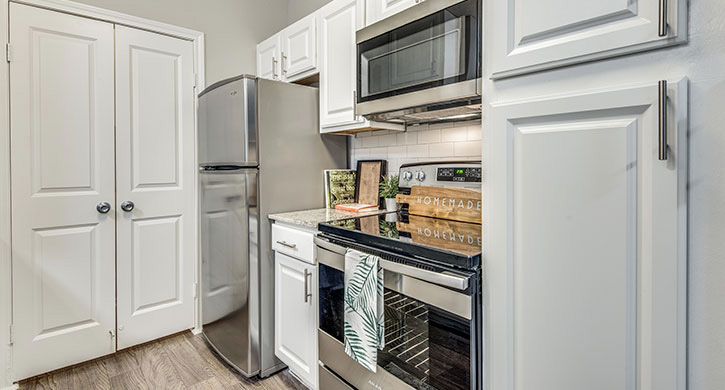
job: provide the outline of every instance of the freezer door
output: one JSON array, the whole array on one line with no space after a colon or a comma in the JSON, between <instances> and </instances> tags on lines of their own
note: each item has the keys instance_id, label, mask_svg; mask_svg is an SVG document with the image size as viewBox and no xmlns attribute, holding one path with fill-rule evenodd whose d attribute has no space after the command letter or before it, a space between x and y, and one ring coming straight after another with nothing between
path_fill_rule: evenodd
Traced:
<instances>
[{"instance_id":1,"label":"freezer door","mask_svg":"<svg viewBox=\"0 0 725 390\"><path fill-rule=\"evenodd\" d=\"M199 140L199 162L201 166L232 165L246 166L254 165L258 162L256 125L256 93L255 80L243 77L220 82L201 93L199 100Z\"/></svg>"},{"instance_id":2,"label":"freezer door","mask_svg":"<svg viewBox=\"0 0 725 390\"><path fill-rule=\"evenodd\" d=\"M257 169L240 169L236 170L208 171L200 173L201 197L201 228L202 272L201 288L203 332L210 344L233 366L246 376L255 375L259 370L259 296L258 267L259 249L258 242L259 214L257 198Z\"/></svg>"}]
</instances>

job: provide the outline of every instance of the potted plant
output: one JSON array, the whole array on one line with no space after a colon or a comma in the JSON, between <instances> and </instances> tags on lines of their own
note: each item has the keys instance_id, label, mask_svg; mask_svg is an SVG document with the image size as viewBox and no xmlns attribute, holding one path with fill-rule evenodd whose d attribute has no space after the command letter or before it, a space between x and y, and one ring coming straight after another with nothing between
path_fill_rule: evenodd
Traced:
<instances>
[{"instance_id":1,"label":"potted plant","mask_svg":"<svg viewBox=\"0 0 725 390\"><path fill-rule=\"evenodd\" d=\"M385 205L387 211L397 211L397 203L395 198L398 193L399 178L398 175L390 175L383 177L383 181L379 185L379 196L385 199Z\"/></svg>"}]
</instances>

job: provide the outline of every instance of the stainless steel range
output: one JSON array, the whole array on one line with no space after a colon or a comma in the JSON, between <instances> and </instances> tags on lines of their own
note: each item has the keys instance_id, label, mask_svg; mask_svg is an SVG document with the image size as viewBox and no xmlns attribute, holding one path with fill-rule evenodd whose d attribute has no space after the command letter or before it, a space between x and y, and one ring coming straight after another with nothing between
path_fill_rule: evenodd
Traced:
<instances>
[{"instance_id":1,"label":"stainless steel range","mask_svg":"<svg viewBox=\"0 0 725 390\"><path fill-rule=\"evenodd\" d=\"M356 389L363 390L423 389L428 390L464 390L481 389L482 383L481 225L412 215L404 211L320 224L321 234L315 239L319 266L319 326L320 390ZM378 353L377 371L373 373L349 358L344 351L343 324L344 258L347 247L382 257L380 264L384 271L385 348ZM480 162L414 164L401 167L401 178L405 175L410 180L401 180L400 190L405 192L415 185L459 186L480 188L481 173Z\"/></svg>"}]
</instances>

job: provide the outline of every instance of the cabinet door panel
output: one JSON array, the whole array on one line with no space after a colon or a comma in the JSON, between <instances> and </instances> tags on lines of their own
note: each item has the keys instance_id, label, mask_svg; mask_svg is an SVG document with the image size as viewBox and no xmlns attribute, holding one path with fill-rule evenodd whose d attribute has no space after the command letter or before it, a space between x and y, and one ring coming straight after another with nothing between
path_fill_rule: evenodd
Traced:
<instances>
[{"instance_id":1,"label":"cabinet door panel","mask_svg":"<svg viewBox=\"0 0 725 390\"><path fill-rule=\"evenodd\" d=\"M114 201L113 24L106 23L13 3L10 7L10 36L13 46L13 59L10 66L12 188L13 310L14 333L13 366L14 379L18 380L115 352L115 312L115 232L113 212L102 214L96 210L97 203Z\"/></svg>"},{"instance_id":2,"label":"cabinet door panel","mask_svg":"<svg viewBox=\"0 0 725 390\"><path fill-rule=\"evenodd\" d=\"M491 110L493 127L502 130L492 136L489 180L485 192L489 195L490 234L487 259L488 313L490 320L487 336L491 343L490 388L516 389L684 389L686 286L685 196L686 164L686 81L672 84L669 92L668 161L658 161L658 98L657 85L559 98L535 99L527 102L494 105Z\"/></svg>"},{"instance_id":3,"label":"cabinet door panel","mask_svg":"<svg viewBox=\"0 0 725 390\"><path fill-rule=\"evenodd\" d=\"M687 0L669 0L666 4L668 30L666 36L659 36L660 0L612 0L608 1L588 0L573 2L565 0L512 0L508 1L491 1L488 5L487 29L502 33L492 35L490 42L493 77L498 78L521 74L603 58L646 50L685 42L687 38Z\"/></svg>"},{"instance_id":4,"label":"cabinet door panel","mask_svg":"<svg viewBox=\"0 0 725 390\"><path fill-rule=\"evenodd\" d=\"M337 0L322 8L319 15L320 81L320 124L323 129L335 126L363 123L365 119L361 119L355 115L355 108L354 95L357 71L356 62L355 28L357 19L361 10L360 2L355 0Z\"/></svg>"},{"instance_id":5,"label":"cabinet door panel","mask_svg":"<svg viewBox=\"0 0 725 390\"><path fill-rule=\"evenodd\" d=\"M314 13L287 27L282 33L282 75L286 81L293 81L314 72L317 67L317 37L316 14Z\"/></svg>"},{"instance_id":6,"label":"cabinet door panel","mask_svg":"<svg viewBox=\"0 0 725 390\"><path fill-rule=\"evenodd\" d=\"M317 300L316 295L317 271L316 267L280 253L275 253L275 350L277 357L289 366L291 370L313 388L317 387L318 354L317 339ZM305 296L308 292L312 295L305 300Z\"/></svg>"},{"instance_id":7,"label":"cabinet door panel","mask_svg":"<svg viewBox=\"0 0 725 390\"><path fill-rule=\"evenodd\" d=\"M280 50L280 44L281 42L280 33L258 44L257 47L257 76L259 77L276 80L280 79L280 59L281 55Z\"/></svg>"},{"instance_id":8,"label":"cabinet door panel","mask_svg":"<svg viewBox=\"0 0 725 390\"><path fill-rule=\"evenodd\" d=\"M131 201L136 205L132 211L118 211L117 229L117 263L119 348L124 348L193 327L194 311L194 279L196 252L195 169L194 144L194 82L193 46L191 42L121 26L116 26L117 111L116 172L118 202Z\"/></svg>"},{"instance_id":9,"label":"cabinet door panel","mask_svg":"<svg viewBox=\"0 0 725 390\"><path fill-rule=\"evenodd\" d=\"M367 0L366 3L367 11L366 16L366 25L370 25L404 10L420 2L422 0Z\"/></svg>"}]
</instances>

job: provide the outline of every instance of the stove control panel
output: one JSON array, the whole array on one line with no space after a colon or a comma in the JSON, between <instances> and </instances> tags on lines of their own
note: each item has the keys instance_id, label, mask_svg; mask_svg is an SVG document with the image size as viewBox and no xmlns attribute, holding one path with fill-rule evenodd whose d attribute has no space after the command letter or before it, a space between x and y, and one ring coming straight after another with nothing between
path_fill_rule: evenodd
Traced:
<instances>
[{"instance_id":1,"label":"stove control panel","mask_svg":"<svg viewBox=\"0 0 725 390\"><path fill-rule=\"evenodd\" d=\"M481 177L481 163L478 161L465 161L463 162L441 162L419 163L406 164L401 167L399 173L399 188L406 189L416 185L423 186L435 186L480 189Z\"/></svg>"}]
</instances>

